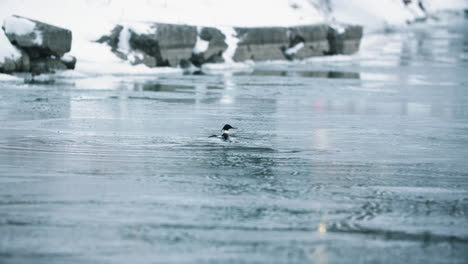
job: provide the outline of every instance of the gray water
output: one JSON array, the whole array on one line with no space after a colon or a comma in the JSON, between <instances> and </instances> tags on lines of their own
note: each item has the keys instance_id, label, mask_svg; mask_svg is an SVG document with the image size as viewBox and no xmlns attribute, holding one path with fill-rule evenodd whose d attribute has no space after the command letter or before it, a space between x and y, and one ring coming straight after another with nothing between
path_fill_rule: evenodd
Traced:
<instances>
[{"instance_id":1,"label":"gray water","mask_svg":"<svg viewBox=\"0 0 468 264\"><path fill-rule=\"evenodd\" d=\"M460 21L452 24L415 27L411 31L382 35L359 56L318 59L291 63L260 63L245 69L210 72L205 75L162 74L157 76L90 76L83 78L60 78L48 85L0 82L0 263L467 263L468 254L468 24ZM207 137L218 132L225 123L238 127L229 142Z\"/></svg>"}]
</instances>

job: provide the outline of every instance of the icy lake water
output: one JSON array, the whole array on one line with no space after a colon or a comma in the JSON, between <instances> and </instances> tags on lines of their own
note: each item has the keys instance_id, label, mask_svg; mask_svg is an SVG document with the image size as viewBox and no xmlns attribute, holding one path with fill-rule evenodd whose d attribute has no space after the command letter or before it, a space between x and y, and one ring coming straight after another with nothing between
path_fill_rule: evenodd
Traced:
<instances>
[{"instance_id":1,"label":"icy lake water","mask_svg":"<svg viewBox=\"0 0 468 264\"><path fill-rule=\"evenodd\" d=\"M152 76L95 76L87 78L63 78L50 85L28 85L16 82L0 82L0 263L468 263L468 22L459 22L450 26L436 25L378 37L360 56L316 59L306 62L284 63L260 63L240 71L221 70L200 76L176 74ZM207 137L220 131L225 122L237 127L230 143Z\"/></svg>"}]
</instances>

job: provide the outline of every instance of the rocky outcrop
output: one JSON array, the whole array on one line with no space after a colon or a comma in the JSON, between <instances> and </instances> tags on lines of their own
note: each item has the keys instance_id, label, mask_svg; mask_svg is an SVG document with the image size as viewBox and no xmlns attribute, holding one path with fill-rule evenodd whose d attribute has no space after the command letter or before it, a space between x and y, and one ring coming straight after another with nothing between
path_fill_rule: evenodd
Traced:
<instances>
[{"instance_id":1,"label":"rocky outcrop","mask_svg":"<svg viewBox=\"0 0 468 264\"><path fill-rule=\"evenodd\" d=\"M340 31L330 27L328 31L328 40L330 47L328 54L351 54L357 52L359 49L360 41L363 34L363 30L361 26L346 26Z\"/></svg>"},{"instance_id":2,"label":"rocky outcrop","mask_svg":"<svg viewBox=\"0 0 468 264\"><path fill-rule=\"evenodd\" d=\"M248 60L261 61L263 60L302 59L314 56L321 56L326 55L330 48L327 38L327 34L329 27L326 25L308 25L310 26L284 27L254 28L236 28L240 41L233 59L236 61L243 61Z\"/></svg>"},{"instance_id":3,"label":"rocky outcrop","mask_svg":"<svg viewBox=\"0 0 468 264\"><path fill-rule=\"evenodd\" d=\"M198 67L205 63L220 63L224 62L223 53L228 47L226 40L226 36L219 29L211 27L203 27L199 32L199 38L203 41L209 42L206 50L199 52L193 52L191 57L189 61L194 65Z\"/></svg>"},{"instance_id":4,"label":"rocky outcrop","mask_svg":"<svg viewBox=\"0 0 468 264\"><path fill-rule=\"evenodd\" d=\"M289 56L294 59L304 59L309 57L326 55L329 51L331 46L327 39L327 32L330 27L327 25L312 25L308 26L303 26L293 27L289 28L289 33L290 43L289 48L291 49L297 45L303 42L303 47L299 49L294 53Z\"/></svg>"},{"instance_id":5,"label":"rocky outcrop","mask_svg":"<svg viewBox=\"0 0 468 264\"><path fill-rule=\"evenodd\" d=\"M189 58L192 54L192 50L195 45L197 37L197 30L195 26L168 24L153 24L152 27L153 31L145 34L137 34L130 29L131 36L130 37L129 42L132 49L138 50L156 59L156 66L177 66L181 60Z\"/></svg>"},{"instance_id":6,"label":"rocky outcrop","mask_svg":"<svg viewBox=\"0 0 468 264\"><path fill-rule=\"evenodd\" d=\"M193 26L169 24L157 23L149 24L149 30L144 33L138 33L130 27L126 27L118 25L112 29L110 35L101 37L97 42L102 43L106 43L110 46L112 51L119 57L123 59L130 60L132 64L144 64L150 67L161 66L177 66L182 60L186 60L190 58L197 39L197 28ZM128 45L132 50L123 50L119 48L120 41L128 41ZM129 35L128 40L122 39L123 34Z\"/></svg>"},{"instance_id":7,"label":"rocky outcrop","mask_svg":"<svg viewBox=\"0 0 468 264\"><path fill-rule=\"evenodd\" d=\"M61 57L71 49L72 34L69 30L41 22L20 16L14 15L9 17L5 18L2 28L7 38L22 54L20 61L16 61L14 68L10 62L8 67L3 66L0 71L7 72L31 72L34 74L39 74L48 72L52 72L56 70L73 69L76 63L76 59L69 56L66 59Z\"/></svg>"},{"instance_id":8,"label":"rocky outcrop","mask_svg":"<svg viewBox=\"0 0 468 264\"><path fill-rule=\"evenodd\" d=\"M119 37L123 28L124 27L120 25L116 25L111 31L110 35L106 36L108 35L103 36L95 42L102 43L107 43L112 49L112 51L118 50L117 49L119 41Z\"/></svg>"},{"instance_id":9,"label":"rocky outcrop","mask_svg":"<svg viewBox=\"0 0 468 264\"><path fill-rule=\"evenodd\" d=\"M130 27L117 25L108 36L101 37L97 42L108 44L116 55L123 59L128 60L133 64L144 64L150 67L163 66L177 66L188 67L192 65L199 67L205 63L211 63L224 62L223 55L228 48L228 42L225 33L220 29L209 27L198 28L194 26L156 23L152 23L148 25L149 30L144 33L138 33ZM359 26L344 26L339 30L327 25L321 25L310 25L291 27L270 27L244 28L238 27L233 29L237 42L232 57L233 61L240 62L248 60L258 61L273 60L285 60L302 59L314 56L320 56L338 54L351 54L358 51L363 28ZM130 47L130 50L118 49L122 47ZM128 40L128 44L121 43ZM201 51L199 46L205 47Z\"/></svg>"},{"instance_id":10,"label":"rocky outcrop","mask_svg":"<svg viewBox=\"0 0 468 264\"><path fill-rule=\"evenodd\" d=\"M233 60L239 62L249 60L259 61L268 60L278 60L285 59L283 52L289 45L288 28L270 27L266 27L264 28L235 28L239 40L237 48L234 54Z\"/></svg>"}]
</instances>

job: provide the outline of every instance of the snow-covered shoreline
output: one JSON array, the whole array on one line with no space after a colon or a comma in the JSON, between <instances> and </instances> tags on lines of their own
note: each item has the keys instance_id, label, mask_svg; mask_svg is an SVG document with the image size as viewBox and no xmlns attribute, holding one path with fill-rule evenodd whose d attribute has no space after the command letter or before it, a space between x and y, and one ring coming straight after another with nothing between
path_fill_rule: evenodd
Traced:
<instances>
[{"instance_id":1,"label":"snow-covered shoreline","mask_svg":"<svg viewBox=\"0 0 468 264\"><path fill-rule=\"evenodd\" d=\"M131 25L146 22L159 22L205 26L217 26L227 28L234 26L254 27L265 26L288 26L323 23L334 24L341 22L363 25L365 33L379 32L389 28L406 28L408 21L413 21L424 15L417 7L416 1L405 7L402 0L358 0L354 1L342 0L258 0L254 1L242 0L201 0L195 1L173 0L137 0L130 2L123 0L79 0L69 1L47 0L40 1L26 0L3 0L0 12L0 21L13 13L69 29L73 32L73 42L70 54L78 59L75 71L84 74L108 74L115 73L136 74L140 73L148 74L178 70L163 68L150 68L141 65L133 66L128 62L123 61L114 55L107 46L94 41L107 33L117 24ZM427 0L423 2L430 12L443 9L459 9L468 7L468 0ZM4 41L0 41L0 61L7 57L17 56L18 52L12 45Z\"/></svg>"}]
</instances>

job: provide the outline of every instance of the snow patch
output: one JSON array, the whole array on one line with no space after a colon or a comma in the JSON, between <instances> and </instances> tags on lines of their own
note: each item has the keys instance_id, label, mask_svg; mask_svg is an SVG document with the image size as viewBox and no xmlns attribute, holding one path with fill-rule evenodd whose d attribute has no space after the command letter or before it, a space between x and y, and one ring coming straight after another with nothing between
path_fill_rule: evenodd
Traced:
<instances>
[{"instance_id":1,"label":"snow patch","mask_svg":"<svg viewBox=\"0 0 468 264\"><path fill-rule=\"evenodd\" d=\"M35 35L35 40L33 42L38 45L42 45L43 41L43 37L41 32L36 30L34 31Z\"/></svg>"},{"instance_id":2,"label":"snow patch","mask_svg":"<svg viewBox=\"0 0 468 264\"><path fill-rule=\"evenodd\" d=\"M0 81L22 81L23 79L12 75L6 74L4 74L0 73Z\"/></svg>"},{"instance_id":3,"label":"snow patch","mask_svg":"<svg viewBox=\"0 0 468 264\"><path fill-rule=\"evenodd\" d=\"M199 54L204 52L208 49L209 45L209 41L204 40L200 38L200 33L203 27L198 26L197 29L198 35L197 33L197 38L195 46L192 52L195 54Z\"/></svg>"},{"instance_id":4,"label":"snow patch","mask_svg":"<svg viewBox=\"0 0 468 264\"><path fill-rule=\"evenodd\" d=\"M338 23L334 21L335 22L330 23L330 27L331 27L336 30L336 31L338 34L342 34L345 33L346 29L346 26L342 24Z\"/></svg>"},{"instance_id":5,"label":"snow patch","mask_svg":"<svg viewBox=\"0 0 468 264\"><path fill-rule=\"evenodd\" d=\"M229 27L223 26L218 28L225 36L226 44L227 42L228 47L223 53L223 58L226 64L227 63L234 63L233 58L238 45L239 39L236 32L233 27Z\"/></svg>"},{"instance_id":6,"label":"snow patch","mask_svg":"<svg viewBox=\"0 0 468 264\"><path fill-rule=\"evenodd\" d=\"M6 18L5 19L3 25L4 30L5 29L6 34L26 35L31 33L34 32L35 27L35 23L32 22L26 19L14 16L10 16Z\"/></svg>"},{"instance_id":7,"label":"snow patch","mask_svg":"<svg viewBox=\"0 0 468 264\"><path fill-rule=\"evenodd\" d=\"M468 1L464 0L427 0L423 1L424 5L428 10L433 12L436 11L451 9L455 10L456 9L460 9L460 10L468 8Z\"/></svg>"},{"instance_id":8,"label":"snow patch","mask_svg":"<svg viewBox=\"0 0 468 264\"><path fill-rule=\"evenodd\" d=\"M73 56L72 56L68 53L64 54L61 58L62 61L69 63L73 62L74 59Z\"/></svg>"},{"instance_id":9,"label":"snow patch","mask_svg":"<svg viewBox=\"0 0 468 264\"><path fill-rule=\"evenodd\" d=\"M43 34L39 31L35 30L35 23L27 19L14 16L10 16L4 19L3 27L5 31L5 33L10 34L14 34L19 36L26 35L33 33L34 33L35 37L34 43L40 45L41 45L43 40L42 35Z\"/></svg>"},{"instance_id":10,"label":"snow patch","mask_svg":"<svg viewBox=\"0 0 468 264\"><path fill-rule=\"evenodd\" d=\"M141 52L135 51L131 48L130 41L131 36L132 32L136 34L154 34L156 31L156 27L148 23L133 23L122 26L123 28L120 33L119 37L119 41L117 47L118 47L118 51L123 53L127 55L128 61L134 64L136 61L144 59L144 55Z\"/></svg>"},{"instance_id":11,"label":"snow patch","mask_svg":"<svg viewBox=\"0 0 468 264\"><path fill-rule=\"evenodd\" d=\"M292 47L289 48L285 50L285 54L289 55L293 55L297 53L298 51L304 47L304 42L300 42L298 43Z\"/></svg>"},{"instance_id":12,"label":"snow patch","mask_svg":"<svg viewBox=\"0 0 468 264\"><path fill-rule=\"evenodd\" d=\"M127 53L131 50L129 40L130 40L131 34L128 27L126 26L124 26L120 33L119 38L118 46L118 50L122 52Z\"/></svg>"},{"instance_id":13,"label":"snow patch","mask_svg":"<svg viewBox=\"0 0 468 264\"><path fill-rule=\"evenodd\" d=\"M140 35L143 34L147 34L156 33L157 28L155 26L150 23L139 23L135 22L127 25L127 28L135 33Z\"/></svg>"}]
</instances>

